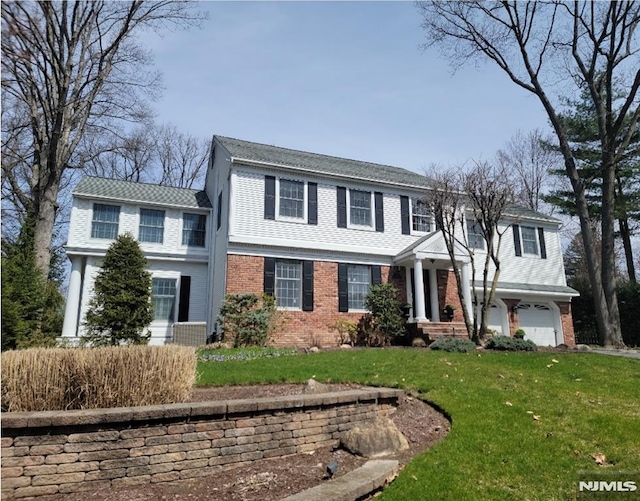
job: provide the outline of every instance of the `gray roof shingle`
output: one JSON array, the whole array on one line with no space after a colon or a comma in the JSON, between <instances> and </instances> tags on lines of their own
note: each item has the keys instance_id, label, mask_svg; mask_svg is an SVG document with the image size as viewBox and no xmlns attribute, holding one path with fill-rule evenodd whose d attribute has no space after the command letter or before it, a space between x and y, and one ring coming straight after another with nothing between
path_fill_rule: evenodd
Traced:
<instances>
[{"instance_id":1,"label":"gray roof shingle","mask_svg":"<svg viewBox=\"0 0 640 501\"><path fill-rule=\"evenodd\" d=\"M73 195L77 196L108 199L141 203L146 203L189 208L197 208L208 209L212 207L211 202L204 191L143 183L95 177L84 176L74 189Z\"/></svg>"},{"instance_id":2,"label":"gray roof shingle","mask_svg":"<svg viewBox=\"0 0 640 501\"><path fill-rule=\"evenodd\" d=\"M236 161L244 160L262 162L275 166L279 166L311 171L324 174L382 183L396 184L420 188L427 188L432 186L432 180L425 176L402 168L296 150L220 136L216 136L217 141L224 146Z\"/></svg>"}]
</instances>

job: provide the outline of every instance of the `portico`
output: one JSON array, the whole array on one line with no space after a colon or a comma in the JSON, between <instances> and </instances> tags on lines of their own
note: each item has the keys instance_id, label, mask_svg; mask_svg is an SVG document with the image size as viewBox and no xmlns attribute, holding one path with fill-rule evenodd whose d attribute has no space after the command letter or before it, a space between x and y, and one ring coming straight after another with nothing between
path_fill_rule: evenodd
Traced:
<instances>
[{"instance_id":1,"label":"portico","mask_svg":"<svg viewBox=\"0 0 640 501\"><path fill-rule=\"evenodd\" d=\"M442 322L442 312L446 304L460 304L455 292L454 298L448 299L454 291L455 284L449 284L448 289L445 283L439 283L439 271L452 269L450 258L441 232L437 231L426 235L396 255L394 259L394 265L405 268L405 278L407 302L411 307L408 323ZM463 289L463 295L468 311L472 311L471 286L471 274L469 257L463 253L461 249L455 248L456 263L460 270Z\"/></svg>"}]
</instances>

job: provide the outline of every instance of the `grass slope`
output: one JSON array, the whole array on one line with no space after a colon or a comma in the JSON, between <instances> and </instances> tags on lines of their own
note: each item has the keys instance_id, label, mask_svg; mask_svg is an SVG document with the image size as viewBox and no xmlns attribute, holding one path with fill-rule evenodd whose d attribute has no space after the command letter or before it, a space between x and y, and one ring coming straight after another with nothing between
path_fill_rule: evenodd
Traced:
<instances>
[{"instance_id":1,"label":"grass slope","mask_svg":"<svg viewBox=\"0 0 640 501\"><path fill-rule=\"evenodd\" d=\"M325 382L353 382L420 391L423 397L445 409L452 419L452 432L442 443L414 459L382 494L380 500L565 500L574 498L579 470L640 471L640 363L636 360L590 354L510 353L454 354L421 350L374 349L328 352L287 357L199 364L199 385L210 385L300 382L312 377ZM610 467L597 466L592 456L603 453Z\"/></svg>"}]
</instances>

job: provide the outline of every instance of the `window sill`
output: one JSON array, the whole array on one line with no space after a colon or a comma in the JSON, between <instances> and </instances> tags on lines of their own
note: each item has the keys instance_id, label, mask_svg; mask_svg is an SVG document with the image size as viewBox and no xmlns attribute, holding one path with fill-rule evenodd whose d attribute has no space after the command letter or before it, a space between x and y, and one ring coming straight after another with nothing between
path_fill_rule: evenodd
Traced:
<instances>
[{"instance_id":1,"label":"window sill","mask_svg":"<svg viewBox=\"0 0 640 501\"><path fill-rule=\"evenodd\" d=\"M307 219L305 218L297 218L289 217L277 216L275 220L279 222L291 223L298 224L307 224Z\"/></svg>"},{"instance_id":2,"label":"window sill","mask_svg":"<svg viewBox=\"0 0 640 501\"><path fill-rule=\"evenodd\" d=\"M375 228L373 226L359 225L347 224L347 229L364 231L375 232Z\"/></svg>"}]
</instances>

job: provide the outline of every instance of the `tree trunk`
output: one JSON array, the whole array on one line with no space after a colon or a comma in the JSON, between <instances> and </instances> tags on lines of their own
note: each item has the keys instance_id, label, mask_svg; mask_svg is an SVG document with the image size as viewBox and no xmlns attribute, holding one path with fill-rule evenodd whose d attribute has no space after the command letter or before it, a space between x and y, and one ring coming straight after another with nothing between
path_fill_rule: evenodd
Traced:
<instances>
[{"instance_id":1,"label":"tree trunk","mask_svg":"<svg viewBox=\"0 0 640 501\"><path fill-rule=\"evenodd\" d=\"M626 264L629 280L635 284L637 281L635 271L635 266L633 257L633 253L631 241L631 233L629 228L628 217L619 218L619 228L625 254Z\"/></svg>"}]
</instances>

